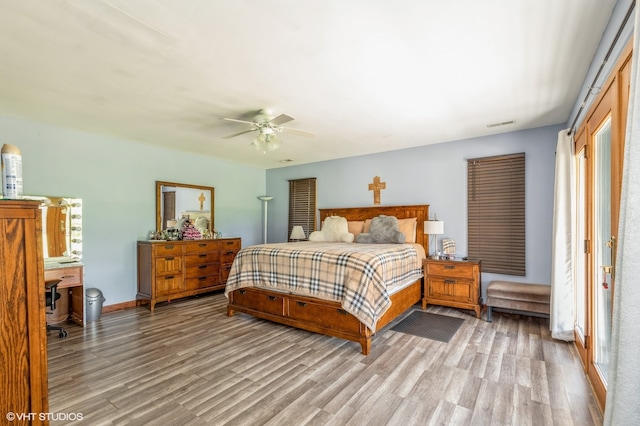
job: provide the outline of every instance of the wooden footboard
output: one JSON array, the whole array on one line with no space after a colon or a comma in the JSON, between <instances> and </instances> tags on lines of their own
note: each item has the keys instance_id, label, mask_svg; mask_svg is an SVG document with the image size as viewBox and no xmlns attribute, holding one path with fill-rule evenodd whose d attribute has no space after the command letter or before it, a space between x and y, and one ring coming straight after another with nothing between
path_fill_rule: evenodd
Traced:
<instances>
[{"instance_id":1,"label":"wooden footboard","mask_svg":"<svg viewBox=\"0 0 640 426\"><path fill-rule=\"evenodd\" d=\"M253 316L305 330L361 343L361 353L368 356L371 346L372 332L356 318L344 310L338 302L327 301L310 297L301 296L256 288L243 288L229 293L229 303L227 309L227 315L232 316L237 312L249 314ZM378 331L412 306L420 301L422 288L421 278L403 289L391 295L392 305L379 320L376 327Z\"/></svg>"}]
</instances>

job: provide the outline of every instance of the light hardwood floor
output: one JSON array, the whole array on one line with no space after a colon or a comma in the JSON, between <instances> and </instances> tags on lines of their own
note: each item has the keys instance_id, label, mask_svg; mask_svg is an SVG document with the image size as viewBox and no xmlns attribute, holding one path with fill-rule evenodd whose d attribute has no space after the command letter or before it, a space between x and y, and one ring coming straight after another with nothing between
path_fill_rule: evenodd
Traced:
<instances>
[{"instance_id":1,"label":"light hardwood floor","mask_svg":"<svg viewBox=\"0 0 640 426\"><path fill-rule=\"evenodd\" d=\"M69 324L67 339L59 339L56 333L48 333L50 412L60 417L82 415L82 421L52 421L52 425L369 425L425 425L430 424L473 425L601 425L602 419L572 344L551 340L546 319L495 314L493 324L476 318L465 311L429 305L428 311L466 319L449 344L391 331L394 322L375 335L370 356L361 356L359 344L290 328L240 314L230 318L226 317L226 300L221 293L158 305L154 313L143 307L106 314L83 329Z\"/></svg>"}]
</instances>

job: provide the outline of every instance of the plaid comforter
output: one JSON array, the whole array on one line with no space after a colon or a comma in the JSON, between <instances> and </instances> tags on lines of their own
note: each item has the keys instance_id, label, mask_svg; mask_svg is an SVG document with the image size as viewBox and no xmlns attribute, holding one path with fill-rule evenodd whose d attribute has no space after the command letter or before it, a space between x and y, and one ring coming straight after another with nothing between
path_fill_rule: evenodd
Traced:
<instances>
[{"instance_id":1,"label":"plaid comforter","mask_svg":"<svg viewBox=\"0 0 640 426\"><path fill-rule=\"evenodd\" d=\"M344 310L352 314L374 332L378 320L391 304L388 291L389 286L419 279L422 275L422 253L412 244L363 244L341 243L300 242L249 246L240 250L233 263L226 285L225 295L241 287L259 287L340 302Z\"/></svg>"}]
</instances>

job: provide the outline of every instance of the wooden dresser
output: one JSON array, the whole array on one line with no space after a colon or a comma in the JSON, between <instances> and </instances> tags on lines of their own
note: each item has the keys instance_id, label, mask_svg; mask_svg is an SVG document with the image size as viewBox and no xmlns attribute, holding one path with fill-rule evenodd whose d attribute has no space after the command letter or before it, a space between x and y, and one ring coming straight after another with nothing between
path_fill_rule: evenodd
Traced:
<instances>
[{"instance_id":1,"label":"wooden dresser","mask_svg":"<svg viewBox=\"0 0 640 426\"><path fill-rule=\"evenodd\" d=\"M137 247L138 290L137 295L138 300L149 301L152 312L156 303L223 289L233 261L241 246L241 238L222 238L224 239L200 240L162 241L139 241Z\"/></svg>"},{"instance_id":2,"label":"wooden dresser","mask_svg":"<svg viewBox=\"0 0 640 426\"><path fill-rule=\"evenodd\" d=\"M2 327L0 334L0 414L4 424L27 424L27 421L11 421L10 414L48 413L47 337L46 333L44 271L41 232L41 212L39 208L39 202L0 200L0 251L2 258L0 265L0 323ZM36 415L30 419L29 424L49 424Z\"/></svg>"},{"instance_id":3,"label":"wooden dresser","mask_svg":"<svg viewBox=\"0 0 640 426\"><path fill-rule=\"evenodd\" d=\"M476 317L480 319L481 309L480 287L481 283L480 272L480 262L455 260L425 259L423 264L425 277L422 304L422 309L426 309L427 304L432 304L472 310L476 312Z\"/></svg>"}]
</instances>

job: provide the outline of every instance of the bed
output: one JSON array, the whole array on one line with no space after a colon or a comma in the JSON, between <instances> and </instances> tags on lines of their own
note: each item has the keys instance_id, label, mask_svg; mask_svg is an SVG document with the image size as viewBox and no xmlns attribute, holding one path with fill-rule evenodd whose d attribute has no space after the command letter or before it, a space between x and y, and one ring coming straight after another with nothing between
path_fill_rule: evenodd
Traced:
<instances>
[{"instance_id":1,"label":"bed","mask_svg":"<svg viewBox=\"0 0 640 426\"><path fill-rule=\"evenodd\" d=\"M231 317L238 312L309 331L358 342L364 355L370 354L372 335L421 300L422 291L422 259L428 250L428 236L424 235L424 221L428 219L428 205L384 206L352 208L320 209L320 221L330 216L341 216L350 221L364 221L380 215L396 216L399 220L415 218L415 244L312 243L302 242L257 245L244 248L236 256L227 283L225 294L228 298L227 314ZM348 277L349 284L330 287L325 285L326 275ZM361 266L351 266L352 260Z\"/></svg>"}]
</instances>

